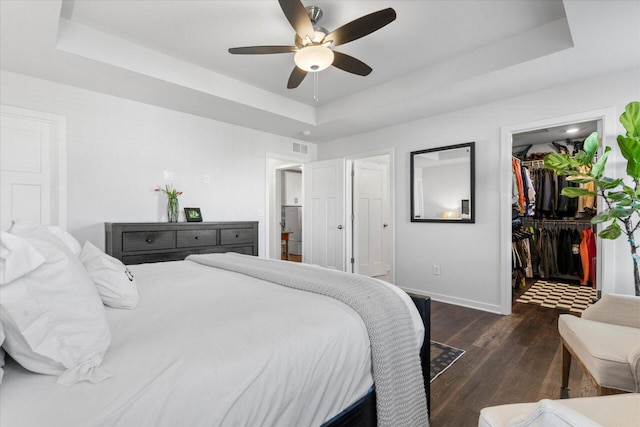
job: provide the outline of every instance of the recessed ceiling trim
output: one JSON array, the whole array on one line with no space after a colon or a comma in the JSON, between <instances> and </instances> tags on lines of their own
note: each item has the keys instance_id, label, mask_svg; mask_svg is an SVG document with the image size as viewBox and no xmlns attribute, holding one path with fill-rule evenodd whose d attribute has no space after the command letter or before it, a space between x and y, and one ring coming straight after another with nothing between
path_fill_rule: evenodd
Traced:
<instances>
[{"instance_id":1,"label":"recessed ceiling trim","mask_svg":"<svg viewBox=\"0 0 640 427\"><path fill-rule=\"evenodd\" d=\"M511 37L446 61L403 77L323 106L318 109L318 124L328 123L341 118L350 113L353 104L366 105L370 108L386 106L396 103L405 103L410 98L429 98L429 94L459 83L503 69L574 47L567 19L563 18L550 23L515 35Z\"/></svg>"},{"instance_id":2,"label":"recessed ceiling trim","mask_svg":"<svg viewBox=\"0 0 640 427\"><path fill-rule=\"evenodd\" d=\"M316 112L314 107L266 91L212 71L127 41L71 21L65 18L60 18L56 48L62 51L138 73L224 99L243 104L312 125L316 125Z\"/></svg>"}]
</instances>

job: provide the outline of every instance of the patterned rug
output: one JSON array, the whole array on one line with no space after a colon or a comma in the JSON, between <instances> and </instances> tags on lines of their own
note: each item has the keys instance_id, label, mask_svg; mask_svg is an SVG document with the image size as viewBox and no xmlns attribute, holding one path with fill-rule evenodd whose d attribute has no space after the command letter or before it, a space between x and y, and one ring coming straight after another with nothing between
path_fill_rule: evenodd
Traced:
<instances>
[{"instance_id":1,"label":"patterned rug","mask_svg":"<svg viewBox=\"0 0 640 427\"><path fill-rule=\"evenodd\" d=\"M515 301L522 303L536 304L543 307L567 310L574 313L581 313L592 304L592 300L598 296L596 290L589 286L581 286L546 280L538 280L520 297Z\"/></svg>"},{"instance_id":2,"label":"patterned rug","mask_svg":"<svg viewBox=\"0 0 640 427\"><path fill-rule=\"evenodd\" d=\"M430 382L432 382L462 356L466 351L433 341L431 341L430 346Z\"/></svg>"}]
</instances>

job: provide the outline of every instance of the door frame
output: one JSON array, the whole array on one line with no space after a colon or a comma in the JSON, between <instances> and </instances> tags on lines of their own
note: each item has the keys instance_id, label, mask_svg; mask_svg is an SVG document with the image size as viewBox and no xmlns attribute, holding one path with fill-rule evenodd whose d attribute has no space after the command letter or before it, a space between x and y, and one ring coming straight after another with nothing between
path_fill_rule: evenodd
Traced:
<instances>
[{"instance_id":1,"label":"door frame","mask_svg":"<svg viewBox=\"0 0 640 427\"><path fill-rule=\"evenodd\" d=\"M276 234L276 230L280 227L276 210L275 216L272 212L272 204L276 205L278 201L278 190L276 187L276 172L283 169L287 169L294 166L303 165L311 160L305 159L280 154L266 153L266 175L265 180L266 184L265 215L265 258L271 258L271 244L274 239L278 240ZM302 200L304 201L304 187L302 190ZM278 162L282 164L273 165L272 162ZM304 255L304 246L302 249L302 255ZM304 176L304 168L302 168L302 173ZM302 208L304 212L304 202ZM304 243L304 233L302 237ZM272 175L274 182L272 182Z\"/></svg>"},{"instance_id":2,"label":"door frame","mask_svg":"<svg viewBox=\"0 0 640 427\"><path fill-rule=\"evenodd\" d=\"M395 251L396 247L395 242L396 223L395 218L395 147L357 154L345 157L348 171L353 170L353 161L384 155L389 155L388 183L389 193L389 208L390 212L389 219L389 253L390 275L390 282L395 283L396 270L395 267ZM350 261L354 254L353 231L352 221L347 220L347 238L345 255L349 272L353 272L354 267ZM349 171L346 175L346 189L345 196L346 200L345 207L347 215L347 219L353 214L353 179Z\"/></svg>"},{"instance_id":3,"label":"door frame","mask_svg":"<svg viewBox=\"0 0 640 427\"><path fill-rule=\"evenodd\" d=\"M588 121L600 120L602 124L602 132L600 136L602 140L601 146L597 153L602 154L602 147L608 146L615 146L616 136L616 111L614 107L601 109L546 119L538 121L502 127L500 145L500 233L499 260L500 270L499 274L500 282L500 313L507 315L511 314L512 302L511 267L511 176L512 134L544 128ZM600 286L601 293L610 293L614 291L614 241L602 239L596 239L597 247L597 266L596 281ZM615 149L609 153L609 164L615 164L617 155ZM602 210L602 204L598 204L598 211Z\"/></svg>"},{"instance_id":4,"label":"door frame","mask_svg":"<svg viewBox=\"0 0 640 427\"><path fill-rule=\"evenodd\" d=\"M67 202L67 120L65 116L22 108L4 104L0 104L0 116L7 116L43 122L52 125L54 129L51 140L50 155L49 159L51 168L51 209L52 223L61 227L66 230L67 228L67 213L68 209Z\"/></svg>"}]
</instances>

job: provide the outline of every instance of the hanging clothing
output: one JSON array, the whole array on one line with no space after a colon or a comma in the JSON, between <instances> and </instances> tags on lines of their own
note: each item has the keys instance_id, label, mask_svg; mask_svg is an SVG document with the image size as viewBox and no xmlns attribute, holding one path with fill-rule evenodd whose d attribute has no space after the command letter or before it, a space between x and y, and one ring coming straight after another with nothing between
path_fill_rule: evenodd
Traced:
<instances>
[{"instance_id":1,"label":"hanging clothing","mask_svg":"<svg viewBox=\"0 0 640 427\"><path fill-rule=\"evenodd\" d=\"M583 272L581 254L580 249L581 237L581 233L576 229L572 230L571 240L572 244L571 247L573 262L573 266L574 270L572 273L582 281L583 279Z\"/></svg>"},{"instance_id":2,"label":"hanging clothing","mask_svg":"<svg viewBox=\"0 0 640 427\"><path fill-rule=\"evenodd\" d=\"M558 262L557 260L559 274L566 275L574 274L572 246L572 232L568 229L562 229L557 233L558 239L557 238L558 250Z\"/></svg>"},{"instance_id":3,"label":"hanging clothing","mask_svg":"<svg viewBox=\"0 0 640 427\"><path fill-rule=\"evenodd\" d=\"M525 198L526 202L525 207L525 214L532 217L535 215L536 193L535 187L529 169L523 166L522 168L523 184L525 191Z\"/></svg>"},{"instance_id":4,"label":"hanging clothing","mask_svg":"<svg viewBox=\"0 0 640 427\"><path fill-rule=\"evenodd\" d=\"M520 163L516 160L512 158L512 171L515 176L517 184L518 199L517 200L517 209L520 213L525 214L524 188L522 179Z\"/></svg>"},{"instance_id":5,"label":"hanging clothing","mask_svg":"<svg viewBox=\"0 0 640 427\"><path fill-rule=\"evenodd\" d=\"M591 229L583 229L581 235L582 237L580 245L580 254L582 263L583 277L580 283L583 285L591 284L595 284L595 268L592 261L596 256L596 252L595 235Z\"/></svg>"},{"instance_id":6,"label":"hanging clothing","mask_svg":"<svg viewBox=\"0 0 640 427\"><path fill-rule=\"evenodd\" d=\"M578 201L577 212L584 215L595 215L597 207L596 202L596 196L579 196ZM594 192L596 189L595 183L591 182L590 183L580 184L580 187ZM578 169L582 173L587 174L587 168L584 166Z\"/></svg>"},{"instance_id":7,"label":"hanging clothing","mask_svg":"<svg viewBox=\"0 0 640 427\"><path fill-rule=\"evenodd\" d=\"M559 218L568 217L575 217L577 209L577 199L568 197L561 194L561 193L564 188L577 186L577 184L567 181L567 177L563 175L557 176L558 188L558 200L556 216Z\"/></svg>"}]
</instances>

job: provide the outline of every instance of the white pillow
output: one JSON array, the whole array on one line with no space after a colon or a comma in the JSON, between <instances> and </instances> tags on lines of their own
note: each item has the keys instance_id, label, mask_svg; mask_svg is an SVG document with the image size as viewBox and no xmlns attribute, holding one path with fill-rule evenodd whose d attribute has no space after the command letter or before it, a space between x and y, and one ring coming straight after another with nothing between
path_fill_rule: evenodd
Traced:
<instances>
[{"instance_id":1,"label":"white pillow","mask_svg":"<svg viewBox=\"0 0 640 427\"><path fill-rule=\"evenodd\" d=\"M81 251L81 246L79 242L69 233L63 229L59 226L50 225L45 227L57 237L66 244L73 254L73 255L77 257Z\"/></svg>"},{"instance_id":2,"label":"white pillow","mask_svg":"<svg viewBox=\"0 0 640 427\"><path fill-rule=\"evenodd\" d=\"M95 284L103 303L111 307L125 309L131 309L136 308L139 298L137 285L132 274L121 261L104 253L90 242L86 241L78 258L84 266Z\"/></svg>"},{"instance_id":3,"label":"white pillow","mask_svg":"<svg viewBox=\"0 0 640 427\"><path fill-rule=\"evenodd\" d=\"M4 232L0 232L0 285L8 283L34 270L45 262L45 258L37 251L25 240L17 236Z\"/></svg>"},{"instance_id":4,"label":"white pillow","mask_svg":"<svg viewBox=\"0 0 640 427\"><path fill-rule=\"evenodd\" d=\"M536 406L533 412L523 415L511 420L508 424L508 427L603 427L602 425L594 421L576 410L565 405L558 401L543 399Z\"/></svg>"},{"instance_id":5,"label":"white pillow","mask_svg":"<svg viewBox=\"0 0 640 427\"><path fill-rule=\"evenodd\" d=\"M99 367L111 340L111 335L104 308L94 285L85 269L64 243L44 227L31 223L21 221L14 223L9 232L27 240L46 260L44 264L27 274L0 287L0 320L4 326L6 336L4 348L23 367L34 372L59 376L57 383L70 384L84 380L99 382L111 376Z\"/></svg>"}]
</instances>

